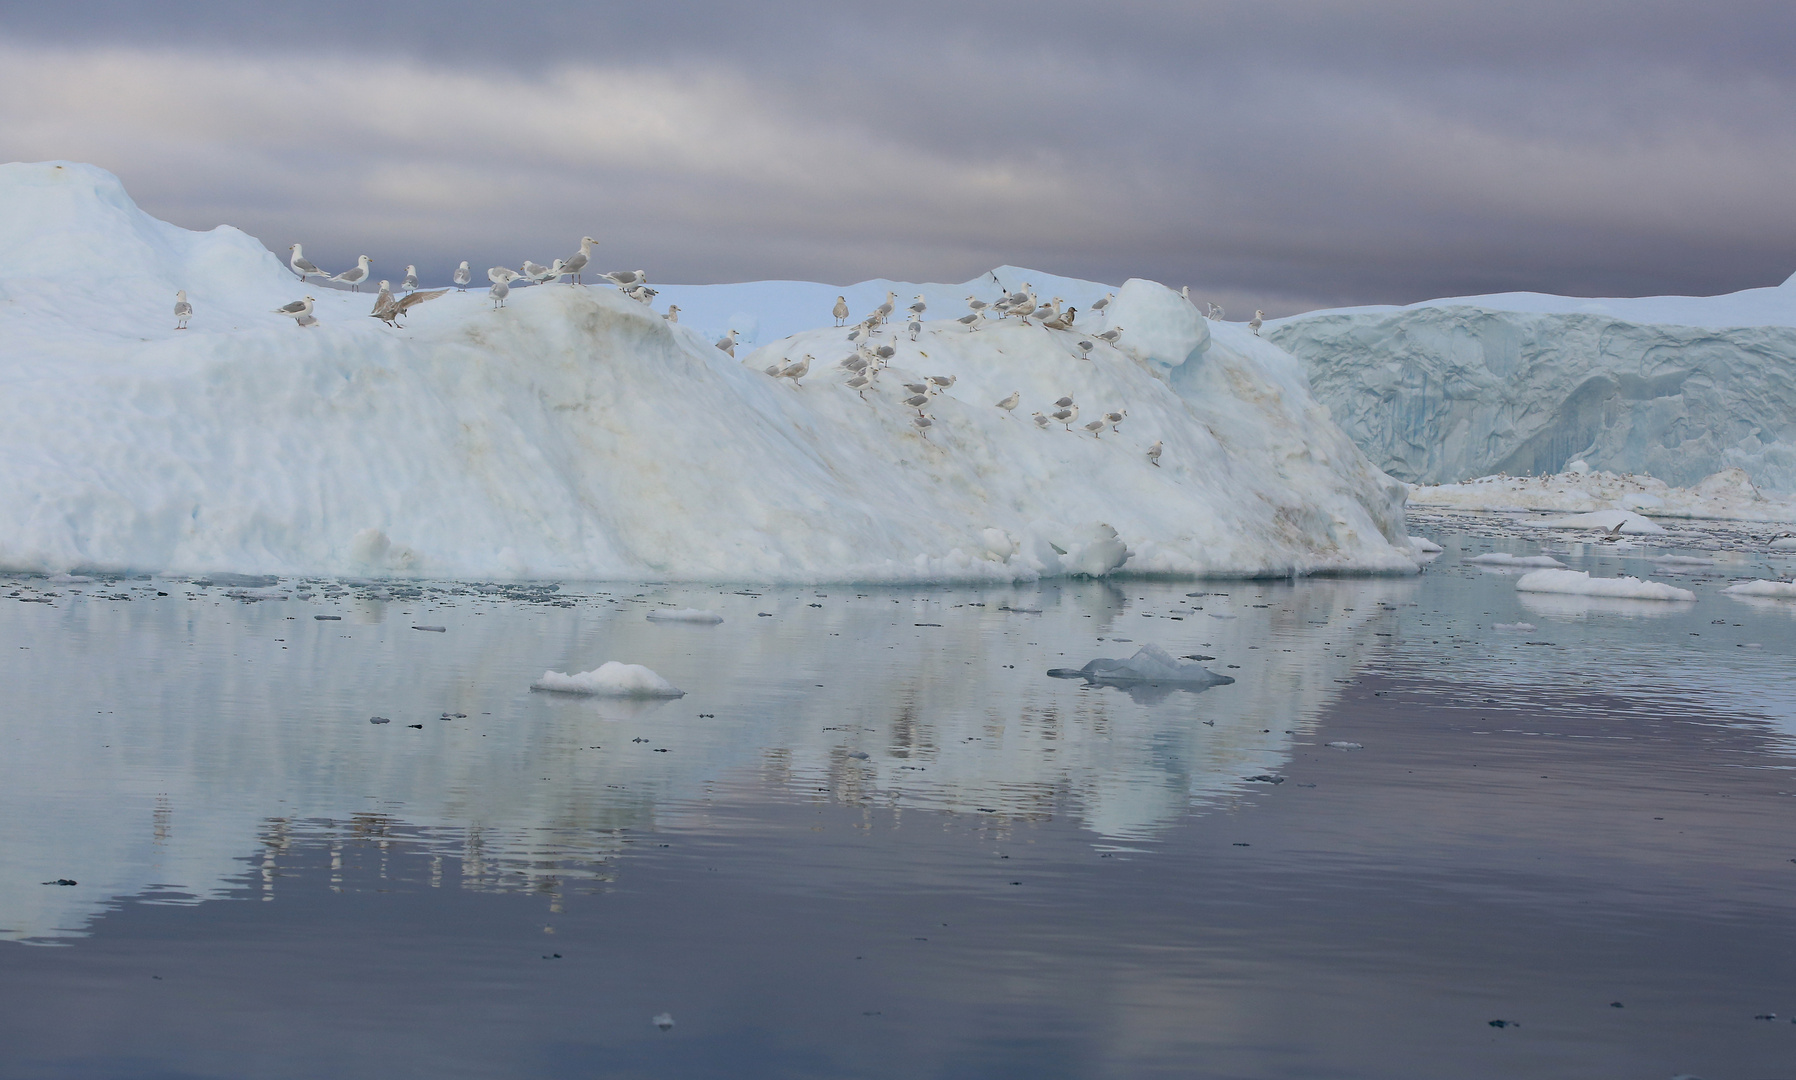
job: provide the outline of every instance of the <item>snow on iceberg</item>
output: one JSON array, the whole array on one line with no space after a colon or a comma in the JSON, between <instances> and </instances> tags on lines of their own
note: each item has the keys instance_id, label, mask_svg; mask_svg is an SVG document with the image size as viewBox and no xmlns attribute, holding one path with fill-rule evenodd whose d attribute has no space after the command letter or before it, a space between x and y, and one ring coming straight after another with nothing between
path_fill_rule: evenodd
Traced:
<instances>
[{"instance_id":1,"label":"snow on iceberg","mask_svg":"<svg viewBox=\"0 0 1796 1080\"><path fill-rule=\"evenodd\" d=\"M1542 569L1522 576L1517 582L1517 590L1523 592L1650 600L1693 601L1697 598L1691 591L1664 584L1626 576L1611 578L1591 578L1588 572L1559 569Z\"/></svg>"},{"instance_id":2,"label":"snow on iceberg","mask_svg":"<svg viewBox=\"0 0 1796 1080\"><path fill-rule=\"evenodd\" d=\"M947 318L887 339L897 353L863 398L835 365L854 353L844 331L825 325L764 346L744 363L612 288L519 287L497 312L481 293L452 293L416 308L399 331L368 317L373 298L302 284L253 239L227 227L197 234L154 220L134 206L115 177L89 165L0 165L0 277L13 300L0 308L0 567L34 570L100 569L424 577L807 581L1003 580L1124 571L1199 576L1415 571L1404 531L1401 487L1370 464L1313 398L1295 359L1240 327L1211 326L1206 349L1163 310L1176 295L1145 282L1130 290L1144 330L1165 334L1146 362L1101 342L1085 360L1073 335L1006 320L974 333ZM1021 418L1071 393L1090 417L1127 409L1121 427L1076 433ZM920 434L900 386L932 374L956 380L926 404L934 425ZM320 325L302 329L271 310L310 292ZM816 359L802 386L761 373L772 360ZM190 330L175 332L169 310L177 287L195 304ZM993 406L1014 391L1024 397L1016 418Z\"/></svg>"},{"instance_id":3,"label":"snow on iceberg","mask_svg":"<svg viewBox=\"0 0 1796 1080\"><path fill-rule=\"evenodd\" d=\"M706 610L689 608L685 609L667 610L659 609L648 612L646 618L651 621L664 622L678 622L704 624L718 624L724 621L722 615Z\"/></svg>"},{"instance_id":4,"label":"snow on iceberg","mask_svg":"<svg viewBox=\"0 0 1796 1080\"><path fill-rule=\"evenodd\" d=\"M607 697L632 698L675 698L685 696L683 692L646 666L607 661L597 669L570 674L547 670L531 687L536 690Z\"/></svg>"},{"instance_id":5,"label":"snow on iceberg","mask_svg":"<svg viewBox=\"0 0 1796 1080\"><path fill-rule=\"evenodd\" d=\"M1602 469L1657 477L1684 486L1731 467L1741 467L1763 491L1796 494L1796 441L1787 420L1796 410L1796 383L1786 377L1789 356L1796 355L1796 283L1723 296L1592 299L1516 294L1435 300L1411 306L1318 311L1267 324L1264 333L1304 361L1318 397L1373 460L1398 478L1419 484L1443 484L1491 474L1552 474L1579 457Z\"/></svg>"},{"instance_id":6,"label":"snow on iceberg","mask_svg":"<svg viewBox=\"0 0 1796 1080\"><path fill-rule=\"evenodd\" d=\"M1765 597L1784 599L1796 599L1796 582L1767 580L1760 579L1734 584L1721 589L1723 593L1736 596Z\"/></svg>"}]
</instances>

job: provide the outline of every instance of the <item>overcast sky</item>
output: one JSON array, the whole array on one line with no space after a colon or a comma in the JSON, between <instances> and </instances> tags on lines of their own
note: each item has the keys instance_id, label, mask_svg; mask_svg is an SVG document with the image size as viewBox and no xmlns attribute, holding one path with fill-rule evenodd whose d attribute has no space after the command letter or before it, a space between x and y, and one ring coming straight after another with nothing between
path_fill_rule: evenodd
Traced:
<instances>
[{"instance_id":1,"label":"overcast sky","mask_svg":"<svg viewBox=\"0 0 1796 1080\"><path fill-rule=\"evenodd\" d=\"M146 210L190 228L236 224L281 253L296 239L318 263L340 270L365 251L385 278L414 261L431 281L465 257L479 267L570 255L583 232L601 238L599 262L675 283L794 277L843 283L874 277L959 282L1002 262L1106 281L1148 276L1232 307L1274 312L1518 289L1589 295L1720 292L1783 281L1796 265L1796 4L1422 0L1081 3L677 2L619 4L547 0L368 4L320 0L280 6L234 3L0 2L0 159L89 161L115 171Z\"/></svg>"}]
</instances>

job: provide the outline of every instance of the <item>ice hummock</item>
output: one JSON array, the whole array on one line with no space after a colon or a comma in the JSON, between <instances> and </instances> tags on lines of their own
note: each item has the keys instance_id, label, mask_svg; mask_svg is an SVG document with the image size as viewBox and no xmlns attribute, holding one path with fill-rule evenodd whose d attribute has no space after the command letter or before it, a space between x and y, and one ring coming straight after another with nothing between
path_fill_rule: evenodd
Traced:
<instances>
[{"instance_id":1,"label":"ice hummock","mask_svg":"<svg viewBox=\"0 0 1796 1080\"><path fill-rule=\"evenodd\" d=\"M863 400L836 365L855 350L820 303L812 328L732 359L705 337L608 287L519 287L497 312L482 292L452 293L417 307L397 331L368 317L373 298L301 283L258 241L230 228L192 233L144 215L112 175L88 165L9 164L0 171L0 396L0 566L29 570L94 569L508 580L543 578L774 581L1023 581L1078 574L1266 575L1417 570L1402 519L1402 488L1372 466L1315 401L1294 358L1235 324L1204 324L1171 289L1133 280L1114 304L1137 324L1085 360L1069 335L1009 321L972 333L933 308L919 335L885 334L898 353ZM1093 434L1031 424L1027 414L1070 392L1089 418L1126 408L1126 421ZM893 389L933 374L957 379L926 405L934 424L921 435ZM271 310L310 292L320 325L303 330ZM802 385L761 373L770 362L816 358ZM190 330L176 331L168 310L179 287L195 304ZM1014 417L993 406L1015 390L1024 398Z\"/></svg>"},{"instance_id":2,"label":"ice hummock","mask_svg":"<svg viewBox=\"0 0 1796 1080\"><path fill-rule=\"evenodd\" d=\"M1588 572L1563 569L1543 569L1524 575L1517 582L1517 591L1601 597L1673 601L1693 601L1697 598L1693 592L1673 586L1626 576L1610 578L1592 578Z\"/></svg>"},{"instance_id":3,"label":"ice hummock","mask_svg":"<svg viewBox=\"0 0 1796 1080\"><path fill-rule=\"evenodd\" d=\"M1235 678L1216 673L1197 663L1181 662L1157 645L1147 644L1127 659L1096 658L1079 668L1052 668L1046 673L1053 678L1080 678L1089 683L1122 687L1139 687L1158 686L1200 690L1233 683Z\"/></svg>"},{"instance_id":4,"label":"ice hummock","mask_svg":"<svg viewBox=\"0 0 1796 1080\"><path fill-rule=\"evenodd\" d=\"M1505 568L1544 568L1553 569L1564 568L1566 564L1549 555L1517 556L1509 553L1493 552L1472 557L1466 561L1478 565Z\"/></svg>"},{"instance_id":5,"label":"ice hummock","mask_svg":"<svg viewBox=\"0 0 1796 1080\"><path fill-rule=\"evenodd\" d=\"M534 690L617 698L678 698L685 694L647 666L608 661L596 669L570 674L548 670L531 686Z\"/></svg>"}]
</instances>

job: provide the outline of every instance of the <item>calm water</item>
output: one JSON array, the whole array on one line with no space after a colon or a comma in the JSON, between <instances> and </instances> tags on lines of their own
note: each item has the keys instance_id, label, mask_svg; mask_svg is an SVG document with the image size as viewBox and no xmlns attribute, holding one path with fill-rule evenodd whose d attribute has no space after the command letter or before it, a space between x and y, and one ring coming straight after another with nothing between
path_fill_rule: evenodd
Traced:
<instances>
[{"instance_id":1,"label":"calm water","mask_svg":"<svg viewBox=\"0 0 1796 1080\"><path fill-rule=\"evenodd\" d=\"M1733 601L1715 590L1733 576L1775 576L1777 565L1736 551L1708 566L1651 564L1648 549L1556 548L1573 566L1673 580L1700 593L1694 606L1528 597L1460 556L1534 545L1464 535L1419 579L1224 583L1093 582L1018 588L755 588L563 583L559 588L11 578L0 597L0 1077L637 1076L1796 1077L1796 666L1796 603ZM1043 675L1154 642L1238 680L1203 692L1122 693ZM675 702L623 703L530 692L543 670L583 671L611 659L646 664L689 693ZM717 610L721 626L650 623L647 611L668 606Z\"/></svg>"}]
</instances>

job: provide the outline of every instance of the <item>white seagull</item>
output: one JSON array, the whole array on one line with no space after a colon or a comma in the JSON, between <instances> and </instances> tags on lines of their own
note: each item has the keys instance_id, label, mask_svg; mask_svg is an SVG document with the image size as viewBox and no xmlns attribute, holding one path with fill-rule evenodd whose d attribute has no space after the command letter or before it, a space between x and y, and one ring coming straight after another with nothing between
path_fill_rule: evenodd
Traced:
<instances>
[{"instance_id":1,"label":"white seagull","mask_svg":"<svg viewBox=\"0 0 1796 1080\"><path fill-rule=\"evenodd\" d=\"M979 324L984 320L985 316L983 311L978 311L959 318L954 321L967 327L971 333L979 330Z\"/></svg>"},{"instance_id":2,"label":"white seagull","mask_svg":"<svg viewBox=\"0 0 1796 1080\"><path fill-rule=\"evenodd\" d=\"M350 285L353 291L359 291L359 284L368 279L371 260L367 255L360 255L356 266L330 278L331 281Z\"/></svg>"},{"instance_id":3,"label":"white seagull","mask_svg":"<svg viewBox=\"0 0 1796 1080\"><path fill-rule=\"evenodd\" d=\"M970 294L966 298L969 309L975 313L983 311L991 305Z\"/></svg>"},{"instance_id":4,"label":"white seagull","mask_svg":"<svg viewBox=\"0 0 1796 1080\"><path fill-rule=\"evenodd\" d=\"M622 271L608 273L602 276L621 289L646 283L645 271L637 270L628 272Z\"/></svg>"},{"instance_id":5,"label":"white seagull","mask_svg":"<svg viewBox=\"0 0 1796 1080\"><path fill-rule=\"evenodd\" d=\"M1101 438L1101 431L1106 425L1106 420L1100 419L1088 423L1082 426L1084 430L1091 432L1095 438Z\"/></svg>"},{"instance_id":6,"label":"white seagull","mask_svg":"<svg viewBox=\"0 0 1796 1080\"><path fill-rule=\"evenodd\" d=\"M1264 312L1256 309L1253 319L1249 320L1248 325L1255 336L1259 336L1259 330L1263 324Z\"/></svg>"},{"instance_id":7,"label":"white seagull","mask_svg":"<svg viewBox=\"0 0 1796 1080\"><path fill-rule=\"evenodd\" d=\"M1091 311L1095 313L1100 313L1106 310L1115 297L1115 293L1109 293L1104 297L1091 305Z\"/></svg>"},{"instance_id":8,"label":"white seagull","mask_svg":"<svg viewBox=\"0 0 1796 1080\"><path fill-rule=\"evenodd\" d=\"M1097 335L1097 337L1104 340L1108 343L1114 344L1122 334L1125 328L1119 326L1110 329L1101 334Z\"/></svg>"},{"instance_id":9,"label":"white seagull","mask_svg":"<svg viewBox=\"0 0 1796 1080\"><path fill-rule=\"evenodd\" d=\"M880 322L883 322L891 314L894 309L895 292L888 291L885 301L875 309Z\"/></svg>"},{"instance_id":10,"label":"white seagull","mask_svg":"<svg viewBox=\"0 0 1796 1080\"><path fill-rule=\"evenodd\" d=\"M948 389L954 385L957 380L957 376L951 375L947 376L927 376L926 380L937 392Z\"/></svg>"},{"instance_id":11,"label":"white seagull","mask_svg":"<svg viewBox=\"0 0 1796 1080\"><path fill-rule=\"evenodd\" d=\"M548 267L537 264L530 260L525 260L520 267L523 276L535 284L542 284L560 275L552 273L560 267Z\"/></svg>"},{"instance_id":12,"label":"white seagull","mask_svg":"<svg viewBox=\"0 0 1796 1080\"><path fill-rule=\"evenodd\" d=\"M679 309L677 305L670 304L667 313L663 316L667 322L677 324Z\"/></svg>"},{"instance_id":13,"label":"white seagull","mask_svg":"<svg viewBox=\"0 0 1796 1080\"><path fill-rule=\"evenodd\" d=\"M509 293L510 283L521 275L505 267L491 267L487 272L487 276L492 284L489 293L496 309L502 307Z\"/></svg>"},{"instance_id":14,"label":"white seagull","mask_svg":"<svg viewBox=\"0 0 1796 1080\"><path fill-rule=\"evenodd\" d=\"M578 252L562 262L562 274L570 277L570 285L577 284L583 284L581 277L582 272L590 261L591 249L597 240L589 236L583 236Z\"/></svg>"},{"instance_id":15,"label":"white seagull","mask_svg":"<svg viewBox=\"0 0 1796 1080\"><path fill-rule=\"evenodd\" d=\"M289 264L291 269L301 278L302 282L310 276L327 277L325 273L303 256L302 244L296 243L290 246L291 255Z\"/></svg>"},{"instance_id":16,"label":"white seagull","mask_svg":"<svg viewBox=\"0 0 1796 1080\"><path fill-rule=\"evenodd\" d=\"M715 347L733 357L738 335L738 330L732 329L715 343Z\"/></svg>"},{"instance_id":17,"label":"white seagull","mask_svg":"<svg viewBox=\"0 0 1796 1080\"><path fill-rule=\"evenodd\" d=\"M909 336L909 340L915 342L922 327L922 323L917 319L914 318L907 323L907 331Z\"/></svg>"},{"instance_id":18,"label":"white seagull","mask_svg":"<svg viewBox=\"0 0 1796 1080\"><path fill-rule=\"evenodd\" d=\"M1119 425L1127 415L1126 409L1104 413L1104 420L1112 426L1112 430L1119 433Z\"/></svg>"},{"instance_id":19,"label":"white seagull","mask_svg":"<svg viewBox=\"0 0 1796 1080\"><path fill-rule=\"evenodd\" d=\"M914 298L914 302L906 309L911 312L913 316L920 316L926 311L927 305L923 294L917 294Z\"/></svg>"},{"instance_id":20,"label":"white seagull","mask_svg":"<svg viewBox=\"0 0 1796 1080\"><path fill-rule=\"evenodd\" d=\"M312 314L315 302L314 298L307 296L301 300L292 302L274 310L277 313L293 318L300 327L315 325L317 321Z\"/></svg>"},{"instance_id":21,"label":"white seagull","mask_svg":"<svg viewBox=\"0 0 1796 1080\"><path fill-rule=\"evenodd\" d=\"M1050 415L1053 420L1063 423L1067 431L1071 431L1071 425L1076 419L1079 413L1079 406L1074 404L1070 406L1058 409Z\"/></svg>"},{"instance_id":22,"label":"white seagull","mask_svg":"<svg viewBox=\"0 0 1796 1080\"><path fill-rule=\"evenodd\" d=\"M1077 343L1081 351L1083 357L1088 360L1090 359L1090 352L1095 348L1094 342L1087 340L1082 340Z\"/></svg>"},{"instance_id":23,"label":"white seagull","mask_svg":"<svg viewBox=\"0 0 1796 1080\"><path fill-rule=\"evenodd\" d=\"M188 302L186 290L177 290L174 312L177 324L175 330L187 330L187 323L193 312L192 305Z\"/></svg>"},{"instance_id":24,"label":"white seagull","mask_svg":"<svg viewBox=\"0 0 1796 1080\"><path fill-rule=\"evenodd\" d=\"M406 272L401 284L401 289L406 292L412 292L417 290L418 286L418 279L415 265L409 264L406 267Z\"/></svg>"},{"instance_id":25,"label":"white seagull","mask_svg":"<svg viewBox=\"0 0 1796 1080\"><path fill-rule=\"evenodd\" d=\"M809 373L813 357L807 354L800 361L790 364L779 370L778 377L791 379L796 387L802 386L798 381Z\"/></svg>"},{"instance_id":26,"label":"white seagull","mask_svg":"<svg viewBox=\"0 0 1796 1080\"><path fill-rule=\"evenodd\" d=\"M994 405L1005 412L1007 416L1012 415L1014 410L1020 402L1020 391L1012 391L1014 392Z\"/></svg>"},{"instance_id":27,"label":"white seagull","mask_svg":"<svg viewBox=\"0 0 1796 1080\"><path fill-rule=\"evenodd\" d=\"M464 292L471 279L471 272L468 260L463 260L453 275L453 281L460 291Z\"/></svg>"},{"instance_id":28,"label":"white seagull","mask_svg":"<svg viewBox=\"0 0 1796 1080\"><path fill-rule=\"evenodd\" d=\"M1163 446L1162 441L1158 440L1146 450L1146 456L1152 465L1159 467L1160 459L1162 454Z\"/></svg>"}]
</instances>

